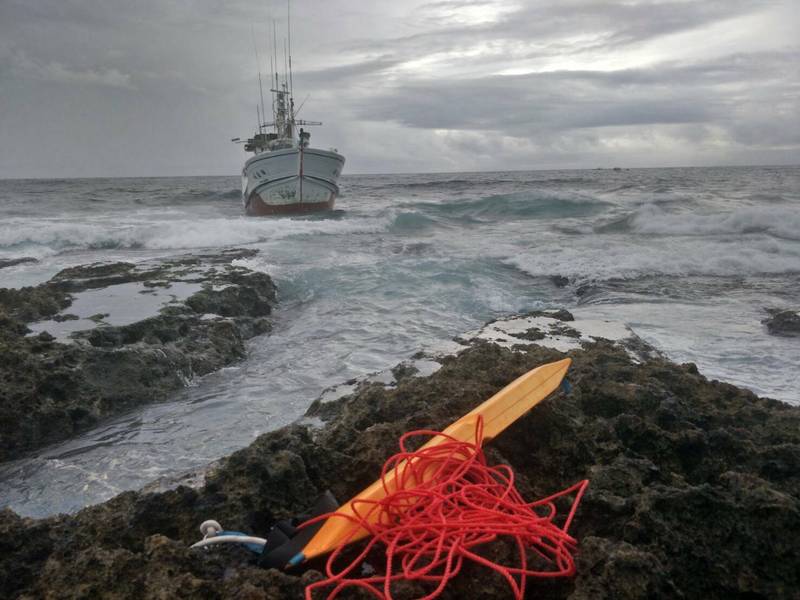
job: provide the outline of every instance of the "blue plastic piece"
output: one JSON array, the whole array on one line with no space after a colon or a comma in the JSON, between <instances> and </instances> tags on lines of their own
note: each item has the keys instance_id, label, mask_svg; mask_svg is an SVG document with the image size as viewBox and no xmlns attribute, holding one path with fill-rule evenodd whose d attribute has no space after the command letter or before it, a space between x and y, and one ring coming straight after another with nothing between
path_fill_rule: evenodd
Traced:
<instances>
[{"instance_id":1,"label":"blue plastic piece","mask_svg":"<svg viewBox=\"0 0 800 600\"><path fill-rule=\"evenodd\" d=\"M296 566L300 564L305 561L305 557L303 553L301 552L297 554L291 559L290 560L288 564L291 566Z\"/></svg>"}]
</instances>

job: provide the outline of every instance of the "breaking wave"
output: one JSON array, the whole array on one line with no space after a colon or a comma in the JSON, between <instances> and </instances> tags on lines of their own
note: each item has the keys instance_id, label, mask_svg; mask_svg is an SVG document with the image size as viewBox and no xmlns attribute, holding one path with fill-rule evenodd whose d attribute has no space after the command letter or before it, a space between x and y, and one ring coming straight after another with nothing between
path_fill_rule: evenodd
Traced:
<instances>
[{"instance_id":1,"label":"breaking wave","mask_svg":"<svg viewBox=\"0 0 800 600\"><path fill-rule=\"evenodd\" d=\"M637 234L695 236L765 233L777 237L792 240L800 240L800 208L788 207L741 207L729 213L705 215L690 213L670 213L650 204L642 207L633 214L629 221L631 231Z\"/></svg>"},{"instance_id":2,"label":"breaking wave","mask_svg":"<svg viewBox=\"0 0 800 600\"><path fill-rule=\"evenodd\" d=\"M742 207L727 213L705 214L698 214L694 212L668 212L653 204L648 204L625 216L596 226L592 229L592 233L627 233L643 235L668 236L691 236L695 237L729 235L764 234L788 240L800 240L800 208L771 206L765 207Z\"/></svg>"},{"instance_id":3,"label":"breaking wave","mask_svg":"<svg viewBox=\"0 0 800 600\"><path fill-rule=\"evenodd\" d=\"M436 220L416 211L410 212L401 212L395 216L389 228L392 233L416 233L435 226Z\"/></svg>"},{"instance_id":4,"label":"breaking wave","mask_svg":"<svg viewBox=\"0 0 800 600\"><path fill-rule=\"evenodd\" d=\"M12 222L0 224L0 251L24 250L29 255L45 256L64 251L84 249L92 250L107 249L183 249L219 247L257 243L308 235L335 235L353 233L366 233L385 230L386 219L368 218L356 220L332 219L287 219L275 220L238 217L234 218L216 218L190 221L170 220L159 223L145 222L132 222L120 224L83 223L79 222Z\"/></svg>"},{"instance_id":5,"label":"breaking wave","mask_svg":"<svg viewBox=\"0 0 800 600\"><path fill-rule=\"evenodd\" d=\"M616 279L628 280L651 276L716 276L739 277L749 275L770 275L800 273L800 247L794 242L768 238L753 240L744 245L735 240L717 241L701 238L690 239L654 238L647 244L628 240L610 244L596 237L586 237L569 245L541 246L505 259L505 263L513 266L534 277L557 275L568 277L575 284Z\"/></svg>"},{"instance_id":6,"label":"breaking wave","mask_svg":"<svg viewBox=\"0 0 800 600\"><path fill-rule=\"evenodd\" d=\"M564 184L575 185L591 183L592 179L584 177L555 176L530 178L508 177L490 178L483 176L474 178L457 178L447 179L443 178L419 181L408 181L404 180L382 184L381 188L401 188L411 190L430 190L443 189L450 191L467 187L474 188L483 188L496 185L509 184L534 188L538 186L560 185Z\"/></svg>"},{"instance_id":7,"label":"breaking wave","mask_svg":"<svg viewBox=\"0 0 800 600\"><path fill-rule=\"evenodd\" d=\"M515 193L511 194L489 196L478 199L443 203L426 202L405 204L404 207L415 209L425 214L463 221L481 221L518 218L536 219L585 217L601 213L614 205L610 203L589 197L579 197L553 194L543 195L533 195L529 193Z\"/></svg>"}]
</instances>

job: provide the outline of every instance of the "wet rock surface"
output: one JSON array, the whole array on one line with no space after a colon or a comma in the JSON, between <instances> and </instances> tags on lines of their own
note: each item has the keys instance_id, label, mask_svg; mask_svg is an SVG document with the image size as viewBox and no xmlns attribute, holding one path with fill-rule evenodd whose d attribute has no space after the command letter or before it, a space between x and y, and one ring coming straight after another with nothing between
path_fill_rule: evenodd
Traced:
<instances>
[{"instance_id":1,"label":"wet rock surface","mask_svg":"<svg viewBox=\"0 0 800 600\"><path fill-rule=\"evenodd\" d=\"M571 530L580 540L577 577L567 581L530 581L527 597L568 599L723 598L796 598L800 580L797 563L800 528L800 409L703 377L692 364L677 365L656 357L637 363L623 347L601 340L570 351L572 395L550 397L487 446L489 461L509 463L517 472L519 489L526 498L543 497L586 477L592 481ZM425 378L404 372L393 388L377 383L359 385L353 394L324 403L321 428L293 425L261 436L250 446L219 462L200 488L181 487L161 493L129 492L73 515L37 520L23 519L7 510L0 519L0 596L29 598L148 597L236 598L301 598L305 584L319 577L319 561L291 574L257 568L247 551L230 547L196 552L187 547L199 538L197 527L204 519L215 518L226 528L264 535L276 520L303 512L320 492L330 488L339 499L349 498L376 478L385 459L395 451L399 434L419 427L440 429L531 368L565 356L560 351L531 344L517 350L477 339L458 355L444 358L440 369ZM509 598L509 588L503 579L475 565L467 567L445 590L442 598ZM420 597L425 591L420 584L398 585L395 598ZM340 597L365 597L354 592Z\"/></svg>"},{"instance_id":2,"label":"wet rock surface","mask_svg":"<svg viewBox=\"0 0 800 600\"><path fill-rule=\"evenodd\" d=\"M791 310L771 309L766 309L770 316L762 321L770 334L783 337L800 337L800 312Z\"/></svg>"},{"instance_id":3,"label":"wet rock surface","mask_svg":"<svg viewBox=\"0 0 800 600\"><path fill-rule=\"evenodd\" d=\"M22 258L6 259L0 259L0 269L13 266L20 265L18 264L34 263L38 262L38 259L31 257L20 257Z\"/></svg>"},{"instance_id":4,"label":"wet rock surface","mask_svg":"<svg viewBox=\"0 0 800 600\"><path fill-rule=\"evenodd\" d=\"M0 460L7 460L49 443L62 440L97 424L100 420L144 403L161 400L196 376L203 375L245 357L244 339L270 331L269 315L275 300L275 288L269 276L232 265L233 260L252 255L250 250L232 250L215 254L178 257L146 263L104 263L65 269L41 286L17 289L0 289L0 426ZM152 311L114 320L116 311L100 312L80 318L70 312L89 296L114 303L113 290L132 285L140 292L121 297L120 308L126 310L146 305ZM159 290L162 296L153 298L151 290ZM172 293L180 288L186 298ZM58 333L67 325L75 330Z\"/></svg>"}]
</instances>

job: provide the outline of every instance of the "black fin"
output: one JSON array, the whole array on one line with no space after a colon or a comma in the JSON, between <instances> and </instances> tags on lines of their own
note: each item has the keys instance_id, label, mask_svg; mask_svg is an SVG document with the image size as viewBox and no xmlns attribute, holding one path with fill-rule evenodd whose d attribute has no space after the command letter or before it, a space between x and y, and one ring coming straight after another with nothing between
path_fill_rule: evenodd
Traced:
<instances>
[{"instance_id":1,"label":"black fin","mask_svg":"<svg viewBox=\"0 0 800 600\"><path fill-rule=\"evenodd\" d=\"M326 521L322 521L298 531L292 524L292 520L282 520L275 524L267 536L267 542L257 564L265 568L272 568L285 569L289 563L306 545ZM326 491L316 501L309 513L297 518L294 522L301 523L310 518L335 511L339 507L339 503L330 491Z\"/></svg>"}]
</instances>

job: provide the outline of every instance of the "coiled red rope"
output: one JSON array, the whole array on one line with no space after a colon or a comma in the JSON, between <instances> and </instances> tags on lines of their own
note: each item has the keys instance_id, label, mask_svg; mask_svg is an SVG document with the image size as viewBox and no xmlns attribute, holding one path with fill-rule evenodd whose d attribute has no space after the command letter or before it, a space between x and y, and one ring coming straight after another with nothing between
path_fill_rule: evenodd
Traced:
<instances>
[{"instance_id":1,"label":"coiled red rope","mask_svg":"<svg viewBox=\"0 0 800 600\"><path fill-rule=\"evenodd\" d=\"M328 518L346 518L369 531L371 537L365 547L350 561L338 568L342 551L349 540L345 540L327 559L325 579L306 586L306 600L312 600L315 590L334 586L326 598L333 600L347 587L361 587L380 599L391 600L391 582L402 580L427 582L434 589L420 600L433 599L440 595L449 581L459 573L467 560L490 568L503 576L517 600L523 599L528 578L568 577L575 573L574 554L578 542L567 532L589 481L585 479L564 490L535 502L525 502L515 487L513 470L507 465L488 466L482 448L483 422L478 418L474 443L460 441L435 431L421 430L407 433L400 438L400 451L385 463L381 476L387 495L381 500L356 500L351 504L356 517L332 513L309 520L304 526ZM518 565L512 566L499 564L477 553L477 548L502 536L514 540L518 553ZM361 577L353 576L377 546L385 546L384 573ZM448 438L444 443L415 451L407 450L408 441L419 436L442 436ZM570 496L574 497L565 519L558 526L556 500ZM535 556L543 560L543 569L534 569L530 563ZM387 481L387 475L397 468L395 482Z\"/></svg>"}]
</instances>

